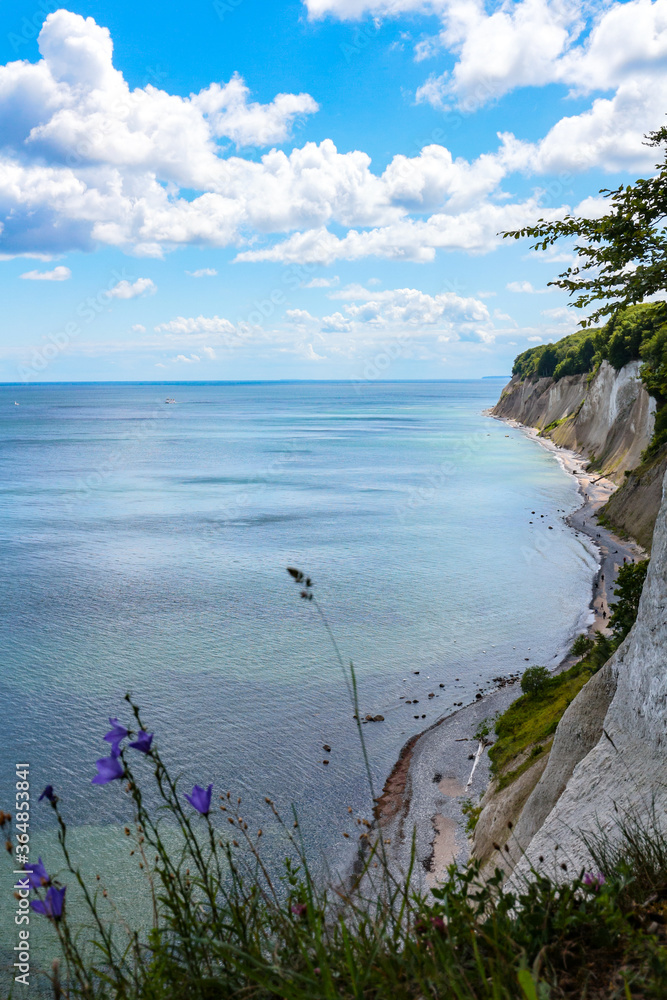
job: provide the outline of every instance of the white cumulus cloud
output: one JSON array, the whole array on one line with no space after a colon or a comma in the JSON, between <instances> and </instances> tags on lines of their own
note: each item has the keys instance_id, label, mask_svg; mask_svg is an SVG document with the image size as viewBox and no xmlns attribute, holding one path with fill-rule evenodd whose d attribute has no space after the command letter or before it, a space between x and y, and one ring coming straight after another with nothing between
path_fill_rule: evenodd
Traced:
<instances>
[{"instance_id":1,"label":"white cumulus cloud","mask_svg":"<svg viewBox=\"0 0 667 1000\"><path fill-rule=\"evenodd\" d=\"M183 98L150 85L131 89L114 62L110 32L92 20L62 9L48 15L39 35L39 62L14 61L0 67L0 254L48 255L109 245L141 257L159 257L180 245L237 246L239 261L275 260L326 264L370 256L395 260L431 261L441 249L483 253L498 245L497 232L534 222L538 216L561 218L570 207L569 175L591 169L651 169L656 153L642 145L643 134L660 123L667 103L667 0L630 0L622 5L601 1L586 8L571 0L524 0L487 8L479 0L307 0L308 16L346 18L437 14L440 31L419 53L436 58L445 50L454 56L453 68L433 76L431 100L474 107L519 86L559 82L577 93L594 95L589 108L557 121L543 138L532 141L508 133L500 136L497 147L470 161L433 142L411 156L397 155L378 173L364 150L339 151L331 138L286 150L268 147L284 142L302 119L318 110L309 94L278 94L266 105L253 101L247 84L238 74ZM528 176L559 175L519 201L501 186L515 172ZM156 290L119 285L112 297L129 298ZM248 145L265 148L261 155L241 155ZM589 198L580 210L593 214L598 210ZM213 268L201 268L191 276L212 276ZM320 278L308 286L325 287Z\"/></svg>"},{"instance_id":2,"label":"white cumulus cloud","mask_svg":"<svg viewBox=\"0 0 667 1000\"><path fill-rule=\"evenodd\" d=\"M20 275L20 278L27 280L53 281L58 282L68 280L71 276L71 270L65 266L56 266L53 270L41 272L36 270L26 272Z\"/></svg>"},{"instance_id":3,"label":"white cumulus cloud","mask_svg":"<svg viewBox=\"0 0 667 1000\"><path fill-rule=\"evenodd\" d=\"M262 105L256 102L249 102L250 91L239 74L235 73L227 84L221 85L214 83L192 98L192 102L206 117L214 136L228 137L240 146L264 146L285 141L290 135L292 125L297 118L315 113L318 109L318 103L308 94L279 94L269 105Z\"/></svg>"},{"instance_id":4,"label":"white cumulus cloud","mask_svg":"<svg viewBox=\"0 0 667 1000\"><path fill-rule=\"evenodd\" d=\"M126 279L120 281L105 293L109 298L126 299L131 299L142 295L153 294L157 291L157 287L151 279L147 278L139 278L132 283Z\"/></svg>"},{"instance_id":5,"label":"white cumulus cloud","mask_svg":"<svg viewBox=\"0 0 667 1000\"><path fill-rule=\"evenodd\" d=\"M236 331L234 324L227 319L217 316L209 317L201 316L188 318L180 316L174 319L156 326L155 330L159 332L164 331L176 334L197 334L201 333L230 334Z\"/></svg>"},{"instance_id":6,"label":"white cumulus cloud","mask_svg":"<svg viewBox=\"0 0 667 1000\"><path fill-rule=\"evenodd\" d=\"M465 297L449 291L432 294L413 288L399 288L380 291L353 283L331 294L330 298L342 301L341 309L319 318L306 313L308 322L303 328L315 333L326 346L328 356L341 355L350 358L361 357L388 345L389 355L426 358L439 356L439 343L465 341L476 343L493 343L498 333L484 303L472 297Z\"/></svg>"},{"instance_id":7,"label":"white cumulus cloud","mask_svg":"<svg viewBox=\"0 0 667 1000\"><path fill-rule=\"evenodd\" d=\"M520 280L507 283L506 288L510 291L515 293L536 294L544 294L552 290L548 288L542 289L537 289L533 287L532 283L526 280Z\"/></svg>"},{"instance_id":8,"label":"white cumulus cloud","mask_svg":"<svg viewBox=\"0 0 667 1000\"><path fill-rule=\"evenodd\" d=\"M304 262L327 265L339 260L355 260L370 256L394 260L425 262L433 260L438 249L466 251L472 253L484 253L494 248L501 240L499 233L526 225L540 216L546 219L561 218L567 213L567 206L551 209L543 208L536 199L532 198L518 204L503 204L487 203L457 214L435 213L426 219L404 219L387 226L364 231L352 229L340 237L323 228L294 234L283 241L263 249L243 251L237 255L237 260L248 261Z\"/></svg>"},{"instance_id":9,"label":"white cumulus cloud","mask_svg":"<svg viewBox=\"0 0 667 1000\"><path fill-rule=\"evenodd\" d=\"M453 69L430 75L417 96L438 106L456 99L467 112L518 87L563 83L578 93L609 90L644 72L662 74L667 53L667 0L600 0L586 5L576 0L516 0L512 3L492 4L477 0L303 0L311 18L320 18L328 14L345 21L371 15L392 17L418 13L437 16L442 24L437 35L419 39L414 51L418 62L445 52L455 57Z\"/></svg>"},{"instance_id":10,"label":"white cumulus cloud","mask_svg":"<svg viewBox=\"0 0 667 1000\"><path fill-rule=\"evenodd\" d=\"M328 288L333 287L339 284L339 276L334 276L331 278L314 278L301 286L304 288L310 289L317 288Z\"/></svg>"},{"instance_id":11,"label":"white cumulus cloud","mask_svg":"<svg viewBox=\"0 0 667 1000\"><path fill-rule=\"evenodd\" d=\"M393 17L417 13L437 16L441 21L438 35L420 39L414 51L418 61L445 55L453 67L432 72L416 91L416 100L441 108L457 107L465 115L517 88L563 84L575 95L599 95L587 111L561 119L542 142L530 144L529 164L515 164L515 168L539 172L584 170L598 165L607 170L652 168L654 155L642 145L643 135L660 124L667 101L667 0L599 0L587 5L575 0L520 0L510 3L494 4L472 0L304 0L310 16L316 18L329 14L344 20L373 15Z\"/></svg>"}]
</instances>

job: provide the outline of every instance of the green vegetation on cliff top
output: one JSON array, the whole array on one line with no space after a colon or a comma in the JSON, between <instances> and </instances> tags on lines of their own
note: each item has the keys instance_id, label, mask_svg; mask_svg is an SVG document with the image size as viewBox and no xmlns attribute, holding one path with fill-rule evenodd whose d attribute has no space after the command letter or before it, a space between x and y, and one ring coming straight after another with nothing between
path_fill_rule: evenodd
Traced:
<instances>
[{"instance_id":1,"label":"green vegetation on cliff top","mask_svg":"<svg viewBox=\"0 0 667 1000\"><path fill-rule=\"evenodd\" d=\"M571 654L582 657L567 670L552 676L545 667L531 666L525 671L521 683L523 693L495 722L497 740L489 750L492 772L500 790L510 784L535 762L548 749L559 722L569 705L585 684L604 664L628 634L637 617L639 602L648 567L648 559L637 563L627 563L620 568L614 593L617 601L611 606L610 627L613 635L609 638L598 632L594 641L582 634L576 639Z\"/></svg>"},{"instance_id":2,"label":"green vegetation on cliff top","mask_svg":"<svg viewBox=\"0 0 667 1000\"><path fill-rule=\"evenodd\" d=\"M566 671L546 678L544 683L536 690L530 690L512 703L506 711L495 721L497 740L489 750L492 774L496 780L498 789L506 787L523 773L549 748L559 722L567 708L585 684L606 661L614 648L611 641L600 635L593 649Z\"/></svg>"},{"instance_id":3,"label":"green vegetation on cliff top","mask_svg":"<svg viewBox=\"0 0 667 1000\"><path fill-rule=\"evenodd\" d=\"M667 440L667 325L667 304L659 302L629 307L615 316L600 330L580 330L553 344L539 345L519 354L514 363L512 374L524 380L551 377L557 381L566 376L593 373L605 359L617 370L632 361L641 361L640 376L648 392L658 401L654 436L646 456L653 455Z\"/></svg>"},{"instance_id":4,"label":"green vegetation on cliff top","mask_svg":"<svg viewBox=\"0 0 667 1000\"><path fill-rule=\"evenodd\" d=\"M537 224L502 234L517 240L527 236L536 240L531 249L543 252L563 238L580 240L574 247L576 258L568 268L550 283L567 291L574 298L571 304L578 309L593 307L592 313L582 316L579 325L584 328L592 327L606 316L615 316L629 306L643 303L655 296L662 299L667 282L667 230L665 226L667 215L667 125L645 136L647 146L663 147L663 162L656 164L656 174L648 179L639 179L633 184L621 186L615 190L603 189L599 192L608 202L607 214L593 218L568 216L556 221L538 220Z\"/></svg>"},{"instance_id":5,"label":"green vegetation on cliff top","mask_svg":"<svg viewBox=\"0 0 667 1000\"><path fill-rule=\"evenodd\" d=\"M647 385L659 392L663 387L666 372L658 371L667 361L667 309L663 302L630 307L614 317L603 327L596 330L580 330L553 344L538 345L518 355L514 363L512 374L523 378L552 377L557 380L565 376L594 372L602 361L606 360L618 370L630 361L640 360L651 369L646 372Z\"/></svg>"},{"instance_id":6,"label":"green vegetation on cliff top","mask_svg":"<svg viewBox=\"0 0 667 1000\"><path fill-rule=\"evenodd\" d=\"M646 135L646 145L663 149L663 163L657 163L655 176L613 190L603 189L600 193L607 201L608 213L594 219L569 216L557 221L538 220L537 224L502 234L517 240L526 237L536 239L531 249L545 251L563 238L577 238L580 242L575 245L576 260L551 283L567 291L573 298L571 305L579 309L593 307L592 313L581 316L579 331L555 344L542 345L524 352L516 359L513 374L522 377L562 377L593 372L604 359L618 370L631 360L642 360L641 377L658 406L655 434L648 453L655 453L667 439L667 306L664 300L647 304L649 297L663 297L667 278L667 125ZM604 327L594 330L590 328L606 317L611 317Z\"/></svg>"}]
</instances>

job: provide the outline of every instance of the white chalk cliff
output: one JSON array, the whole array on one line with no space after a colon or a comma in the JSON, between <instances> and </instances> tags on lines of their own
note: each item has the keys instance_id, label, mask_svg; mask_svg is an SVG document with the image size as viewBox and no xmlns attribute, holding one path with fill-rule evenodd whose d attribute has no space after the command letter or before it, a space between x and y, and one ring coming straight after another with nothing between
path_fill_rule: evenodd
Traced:
<instances>
[{"instance_id":1,"label":"white chalk cliff","mask_svg":"<svg viewBox=\"0 0 667 1000\"><path fill-rule=\"evenodd\" d=\"M634 628L600 673L589 682L567 710L558 727L547 767L524 807L515 832L525 855L518 860L512 879L522 876L530 864L551 874L561 872L560 863L565 862L570 872L590 864L580 833L601 827L613 838L618 829L619 814L629 809L647 814L654 802L657 816L667 824L667 475L663 484L662 502L655 526L651 561Z\"/></svg>"},{"instance_id":2,"label":"white chalk cliff","mask_svg":"<svg viewBox=\"0 0 667 1000\"><path fill-rule=\"evenodd\" d=\"M568 376L556 381L552 378L524 379L514 376L503 392L492 412L495 416L510 418L543 431L559 446L574 450L595 461L602 472L621 483L626 471L636 467L653 434L656 406L639 377L639 362L631 362L618 371L604 360L590 381L588 375Z\"/></svg>"}]
</instances>

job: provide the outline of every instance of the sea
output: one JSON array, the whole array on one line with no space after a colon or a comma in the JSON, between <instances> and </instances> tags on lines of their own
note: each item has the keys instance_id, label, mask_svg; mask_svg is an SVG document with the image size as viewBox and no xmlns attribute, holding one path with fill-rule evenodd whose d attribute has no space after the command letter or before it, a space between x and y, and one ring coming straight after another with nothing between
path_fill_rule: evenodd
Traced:
<instances>
[{"instance_id":1,"label":"sea","mask_svg":"<svg viewBox=\"0 0 667 1000\"><path fill-rule=\"evenodd\" d=\"M29 764L31 849L53 871L63 870L52 812L38 796L46 784L54 785L82 870L100 875L119 907L137 905L145 888L121 832L131 812L121 782L92 786L96 759L105 755L109 716L130 723L127 691L139 705L147 728L184 790L213 782L215 799L229 791L251 829L271 825L264 797L270 796L290 827L296 818L314 869L336 873L349 863L359 831L352 818L370 815L371 797L343 667L355 666L360 712L384 718L363 727L376 794L408 739L503 677L533 664L554 665L586 622L596 562L589 545L563 521L580 502L575 483L552 454L521 432L485 414L503 389L503 379L432 382L91 383L0 385L0 699L0 808L14 812L14 764ZM286 567L295 567L311 578L315 603L304 599ZM137 761L141 780L151 784L147 761ZM14 901L3 879L4 900ZM267 851L280 850L268 835Z\"/></svg>"}]
</instances>

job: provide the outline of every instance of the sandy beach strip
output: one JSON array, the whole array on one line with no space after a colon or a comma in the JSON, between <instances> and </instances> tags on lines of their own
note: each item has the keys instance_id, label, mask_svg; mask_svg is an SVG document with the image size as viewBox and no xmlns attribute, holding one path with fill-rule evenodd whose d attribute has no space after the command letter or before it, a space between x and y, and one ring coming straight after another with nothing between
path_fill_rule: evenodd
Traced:
<instances>
[{"instance_id":1,"label":"sandy beach strip","mask_svg":"<svg viewBox=\"0 0 667 1000\"><path fill-rule=\"evenodd\" d=\"M463 864L469 859L469 844L462 805L468 800L477 803L490 782L490 764L486 750L475 738L475 733L483 722L504 711L522 693L516 680L495 689L472 703L438 720L423 732L415 734L408 740L384 787L375 809L376 822L391 845L389 859L395 875L399 877L407 872L410 862L413 834L417 861L413 877L416 887L426 889L434 886L453 862ZM597 631L608 633L609 606L619 568L626 562L646 558L646 552L633 541L621 539L597 523L596 514L617 487L612 481L586 470L588 459L538 436L538 432L513 420L503 420L552 452L567 473L576 477L582 503L565 521L595 552L599 566L593 580L588 629L591 636ZM577 659L568 654L558 664L554 672L568 669Z\"/></svg>"}]
</instances>

